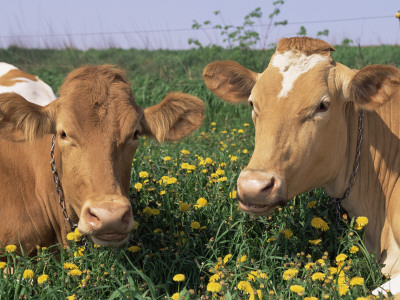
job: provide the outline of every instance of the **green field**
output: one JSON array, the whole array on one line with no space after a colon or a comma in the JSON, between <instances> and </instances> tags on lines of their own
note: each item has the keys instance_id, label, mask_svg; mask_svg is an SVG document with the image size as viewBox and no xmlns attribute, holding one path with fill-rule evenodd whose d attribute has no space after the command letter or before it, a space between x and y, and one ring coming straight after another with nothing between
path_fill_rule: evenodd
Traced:
<instances>
[{"instance_id":1,"label":"green field","mask_svg":"<svg viewBox=\"0 0 400 300\"><path fill-rule=\"evenodd\" d=\"M308 299L354 299L370 295L370 291L388 279L381 276L373 254L368 254L362 242L363 229L354 230L355 221L345 218L337 223L334 208L322 190L316 190L296 197L286 206L265 217L251 217L239 211L235 197L236 181L240 171L250 159L254 143L254 129L251 119L251 112L247 105L230 105L219 100L207 90L201 78L202 68L211 61L225 59L235 60L247 67L260 72L266 67L274 50L265 51L213 48L183 51L154 51L113 49L81 51L72 49L62 50L29 50L14 47L0 50L0 60L13 64L24 70L38 75L56 91L69 71L84 64L115 64L125 70L138 104L145 107L158 103L169 91L180 91L192 94L204 100L207 107L206 118L202 127L188 138L180 142L159 145L153 140L141 138L139 148L132 163L131 191L134 216L138 225L129 244L117 249L96 248L92 243L73 242L57 256L49 249L40 249L37 258L18 257L14 252L6 253L7 263L0 266L4 270L0 280L0 299L127 299L220 299ZM358 48L338 46L334 55L335 60L353 68L360 68L368 64L394 64L400 62L400 47L388 46Z\"/></svg>"}]
</instances>

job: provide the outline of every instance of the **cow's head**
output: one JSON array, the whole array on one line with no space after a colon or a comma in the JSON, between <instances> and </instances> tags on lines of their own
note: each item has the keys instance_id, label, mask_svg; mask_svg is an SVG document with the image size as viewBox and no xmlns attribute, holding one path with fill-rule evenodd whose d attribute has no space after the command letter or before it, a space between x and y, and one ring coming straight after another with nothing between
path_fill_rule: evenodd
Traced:
<instances>
[{"instance_id":1,"label":"cow's head","mask_svg":"<svg viewBox=\"0 0 400 300\"><path fill-rule=\"evenodd\" d=\"M87 66L72 71L67 77L60 89L60 98L43 107L27 102L24 98L16 94L0 94L0 116L3 120L2 132L13 127L17 133L7 137L22 140L36 140L47 134L56 134L55 144L57 149L56 161L66 201L70 209L79 219L78 228L81 232L89 235L96 244L117 246L126 241L134 225L132 210L129 200L130 173L133 156L138 146L138 135L154 136L159 142L178 140L186 136L201 125L204 115L204 103L196 97L181 93L169 93L159 104L143 109L135 104L129 84L124 78L122 72L111 66ZM48 152L49 148L42 150Z\"/></svg>"},{"instance_id":2,"label":"cow's head","mask_svg":"<svg viewBox=\"0 0 400 300\"><path fill-rule=\"evenodd\" d=\"M399 72L395 67L379 66L370 66L356 72L334 61L329 53L335 50L326 42L309 38L280 39L276 50L266 70L260 74L255 73L232 61L221 61L212 63L207 66L202 74L206 84L216 95L229 102L247 101L252 109L252 116L255 127L255 150L248 165L241 173L237 183L240 202L239 206L248 213L263 215L271 213L277 205L285 205L287 201L296 195L321 185L336 196L343 194L347 167L347 162L352 166L355 153L349 153L349 145L357 140L357 116L356 109L363 108L371 110L375 109L390 99L396 90L395 86L399 81ZM339 175L343 177L342 186L338 187L335 181ZM355 133L350 137L347 128L350 124Z\"/></svg>"}]
</instances>

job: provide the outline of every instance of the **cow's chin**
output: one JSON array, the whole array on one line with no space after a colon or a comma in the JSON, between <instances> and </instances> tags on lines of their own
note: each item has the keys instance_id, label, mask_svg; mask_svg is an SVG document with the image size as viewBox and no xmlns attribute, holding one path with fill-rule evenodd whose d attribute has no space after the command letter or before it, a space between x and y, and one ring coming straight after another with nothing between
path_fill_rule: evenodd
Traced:
<instances>
[{"instance_id":1,"label":"cow's chin","mask_svg":"<svg viewBox=\"0 0 400 300\"><path fill-rule=\"evenodd\" d=\"M89 235L93 242L98 245L103 246L117 247L125 243L129 240L130 236L130 233L104 233L102 234L91 234Z\"/></svg>"},{"instance_id":2,"label":"cow's chin","mask_svg":"<svg viewBox=\"0 0 400 300\"><path fill-rule=\"evenodd\" d=\"M260 216L265 216L270 214L275 210L276 206L264 205L256 204L252 204L247 202L241 201L239 201L239 208L246 213L249 214Z\"/></svg>"}]
</instances>

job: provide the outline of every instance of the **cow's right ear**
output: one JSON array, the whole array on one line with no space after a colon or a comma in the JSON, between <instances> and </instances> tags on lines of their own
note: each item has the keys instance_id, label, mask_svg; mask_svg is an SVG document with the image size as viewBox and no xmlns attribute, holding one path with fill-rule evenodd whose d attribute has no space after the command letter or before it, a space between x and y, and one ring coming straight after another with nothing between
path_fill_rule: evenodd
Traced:
<instances>
[{"instance_id":1,"label":"cow's right ear","mask_svg":"<svg viewBox=\"0 0 400 300\"><path fill-rule=\"evenodd\" d=\"M259 74L252 71L246 68L234 61L216 61L209 64L203 69L203 78L207 87L217 96L226 101L236 103L247 101L256 82Z\"/></svg>"},{"instance_id":2,"label":"cow's right ear","mask_svg":"<svg viewBox=\"0 0 400 300\"><path fill-rule=\"evenodd\" d=\"M0 95L0 132L1 134L10 138L14 136L19 140L23 139L26 140L33 140L42 136L45 134L55 133L55 113L57 102L56 100L43 107L33 103L29 102L23 97L15 93L4 93Z\"/></svg>"}]
</instances>

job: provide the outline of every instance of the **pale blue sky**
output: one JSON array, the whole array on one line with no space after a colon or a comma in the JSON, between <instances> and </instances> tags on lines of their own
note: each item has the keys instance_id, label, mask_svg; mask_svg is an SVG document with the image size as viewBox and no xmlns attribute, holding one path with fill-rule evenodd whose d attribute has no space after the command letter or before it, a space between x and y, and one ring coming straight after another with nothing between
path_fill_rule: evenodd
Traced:
<instances>
[{"instance_id":1,"label":"pale blue sky","mask_svg":"<svg viewBox=\"0 0 400 300\"><path fill-rule=\"evenodd\" d=\"M187 42L189 38L197 38L204 44L221 43L222 39L217 30L190 30L194 20L201 22L209 20L215 24L242 25L244 16L257 7L262 7L263 17L257 25L270 23L268 16L273 10L272 0L248 0L244 1L226 0L108 0L70 0L66 1L52 0L2 0L2 9L0 13L0 47L7 47L11 44L17 44L29 47L54 47L73 46L80 49L95 48L106 48L110 46L125 48L168 49L184 49L190 47ZM276 27L259 26L255 27L260 33L263 39L258 46L263 47L275 42L282 37L295 36L302 24L306 27L308 36L315 37L318 31L329 29L329 35L323 39L333 44L340 44L346 37L361 45L400 44L400 25L394 15L400 8L400 0L337 0L333 1L313 0L286 0L279 15L273 21L288 20L289 25ZM221 11L222 18L213 14L217 10ZM337 20L356 19L345 21Z\"/></svg>"}]
</instances>

